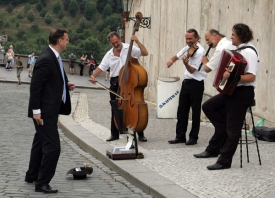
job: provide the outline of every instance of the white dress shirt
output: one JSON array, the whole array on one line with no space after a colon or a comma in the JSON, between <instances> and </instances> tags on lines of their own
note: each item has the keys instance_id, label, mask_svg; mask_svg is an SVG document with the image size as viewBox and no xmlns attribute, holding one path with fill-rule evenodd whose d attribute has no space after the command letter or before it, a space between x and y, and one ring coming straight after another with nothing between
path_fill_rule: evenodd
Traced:
<instances>
[{"instance_id":1,"label":"white dress shirt","mask_svg":"<svg viewBox=\"0 0 275 198\"><path fill-rule=\"evenodd\" d=\"M121 69L125 64L129 48L130 45L126 43L122 43L122 45L123 45L120 53L120 57L116 56L115 56L113 52L114 48L112 48L106 53L99 66L98 66L102 71L106 71L109 67L110 69L110 77L115 77L119 76L119 73ZM139 48L133 45L132 51L131 53L132 57L137 58L138 58L141 56L141 52Z\"/></svg>"}]
</instances>

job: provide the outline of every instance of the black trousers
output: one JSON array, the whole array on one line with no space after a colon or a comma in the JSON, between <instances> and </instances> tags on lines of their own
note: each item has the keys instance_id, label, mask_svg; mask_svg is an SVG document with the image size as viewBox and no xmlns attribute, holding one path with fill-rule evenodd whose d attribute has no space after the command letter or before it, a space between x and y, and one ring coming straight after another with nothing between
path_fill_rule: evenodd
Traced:
<instances>
[{"instance_id":1,"label":"black trousers","mask_svg":"<svg viewBox=\"0 0 275 198\"><path fill-rule=\"evenodd\" d=\"M231 166L233 156L237 148L243 124L247 109L252 103L254 99L254 86L238 86L235 90L232 96L230 96L219 94L213 97L208 100L203 104L202 108L204 112L215 128L214 134L210 140L208 145L206 151L212 154L217 154L221 152L221 154L217 162L218 163L225 166Z\"/></svg>"},{"instance_id":2,"label":"black trousers","mask_svg":"<svg viewBox=\"0 0 275 198\"><path fill-rule=\"evenodd\" d=\"M92 63L89 67L89 76L93 74L93 70L95 69L95 65L92 65Z\"/></svg>"},{"instance_id":3,"label":"black trousers","mask_svg":"<svg viewBox=\"0 0 275 198\"><path fill-rule=\"evenodd\" d=\"M119 137L119 131L116 127L114 120L114 114L112 108L111 109L111 135L115 137ZM111 77L110 82L110 90L111 90L117 93L118 91L119 86L118 81L118 77ZM115 95L110 92L110 100L116 100L116 95ZM141 132L136 133L141 137L145 136L143 131Z\"/></svg>"},{"instance_id":4,"label":"black trousers","mask_svg":"<svg viewBox=\"0 0 275 198\"><path fill-rule=\"evenodd\" d=\"M185 80L183 81L179 98L179 103L177 113L176 135L176 139L177 138L181 140L186 140L186 134L188 123L190 107L192 108L192 127L189 136L190 139L194 139L197 140L199 132L200 126L201 104L204 90L204 81L199 81L191 79L189 80Z\"/></svg>"},{"instance_id":5,"label":"black trousers","mask_svg":"<svg viewBox=\"0 0 275 198\"><path fill-rule=\"evenodd\" d=\"M82 65L81 63L80 68L80 76L84 76L83 75L84 64Z\"/></svg>"},{"instance_id":6,"label":"black trousers","mask_svg":"<svg viewBox=\"0 0 275 198\"><path fill-rule=\"evenodd\" d=\"M61 149L60 145L60 141L57 124L57 119L51 119L52 121L44 120L44 126L39 125L39 127L34 119L33 121L35 126L36 132L34 136L31 153L28 172L27 170L26 174L26 180L36 180L36 185L37 187L49 184L55 173L55 172Z\"/></svg>"}]
</instances>

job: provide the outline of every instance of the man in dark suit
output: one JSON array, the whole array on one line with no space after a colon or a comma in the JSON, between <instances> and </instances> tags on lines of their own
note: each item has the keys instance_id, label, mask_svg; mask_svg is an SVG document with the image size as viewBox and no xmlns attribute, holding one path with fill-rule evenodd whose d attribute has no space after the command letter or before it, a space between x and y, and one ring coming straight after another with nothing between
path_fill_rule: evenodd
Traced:
<instances>
[{"instance_id":1,"label":"man in dark suit","mask_svg":"<svg viewBox=\"0 0 275 198\"><path fill-rule=\"evenodd\" d=\"M63 68L60 53L66 49L66 46L69 42L68 33L63 29L55 29L50 32L49 37L49 46L40 55L36 62L34 69L30 87L30 96L28 114L33 120L36 132L33 141L28 171L26 173L25 181L32 184L35 180L35 192L56 193L59 191L52 188L49 184L54 175L61 150L57 123L59 114L69 115L71 111L71 105L69 91L75 89L75 84L67 81L68 80Z\"/></svg>"}]
</instances>

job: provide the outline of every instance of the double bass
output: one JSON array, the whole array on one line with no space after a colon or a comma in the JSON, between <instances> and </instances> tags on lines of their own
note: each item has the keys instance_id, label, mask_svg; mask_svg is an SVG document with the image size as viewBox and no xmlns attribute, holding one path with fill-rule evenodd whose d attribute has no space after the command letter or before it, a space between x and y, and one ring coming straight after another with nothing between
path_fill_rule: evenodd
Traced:
<instances>
[{"instance_id":1,"label":"double bass","mask_svg":"<svg viewBox=\"0 0 275 198\"><path fill-rule=\"evenodd\" d=\"M148 108L147 104L144 99L144 90L147 85L148 80L148 76L146 70L139 64L138 59L132 57L131 54L133 46L133 40L131 40L127 57L125 64L121 69L118 80L119 86L119 91L118 93L121 97L117 99L117 106L118 110L122 111L122 118L124 129L124 131L140 132L144 130L147 126L148 122ZM136 20L133 29L132 35L135 35L135 32L138 31L139 27L142 17L142 13L138 12L136 15Z\"/></svg>"}]
</instances>

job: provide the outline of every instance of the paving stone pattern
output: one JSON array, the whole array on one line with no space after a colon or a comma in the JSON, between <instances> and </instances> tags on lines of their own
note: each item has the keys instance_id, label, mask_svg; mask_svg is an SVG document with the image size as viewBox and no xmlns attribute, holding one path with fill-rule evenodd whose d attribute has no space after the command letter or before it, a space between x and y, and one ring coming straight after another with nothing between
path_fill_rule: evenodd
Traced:
<instances>
[{"instance_id":1,"label":"paving stone pattern","mask_svg":"<svg viewBox=\"0 0 275 198\"><path fill-rule=\"evenodd\" d=\"M29 94L29 85L18 85L14 83L0 83L0 89L1 93L0 102L1 107L0 114L1 125L0 160L0 197L37 197L91 197L95 198L120 197L145 197L143 198L151 197L121 177L118 173L113 171L91 155L85 152L69 139L60 130L61 147L62 151L60 157L56 173L51 183L53 188L57 188L60 192L56 194L48 195L38 192L34 192L34 184L28 184L24 182L25 173L28 167L29 156L34 132L34 127L31 119L27 117L27 110ZM74 180L72 175L65 175L71 168L83 166L83 163L90 163L94 170L92 174L87 176L86 180Z\"/></svg>"},{"instance_id":2,"label":"paving stone pattern","mask_svg":"<svg viewBox=\"0 0 275 198\"><path fill-rule=\"evenodd\" d=\"M154 106L149 105L149 121L148 126L145 131L145 135L148 139L148 142L139 142L139 149L144 153L145 158L141 160L137 160L140 164L145 166L179 185L179 186L200 198L233 198L265 198L273 189L275 185L274 175L275 177L275 144L269 142L259 141L259 145L262 162L260 167L255 144L249 144L250 164L246 160L246 151L243 145L243 168L240 168L240 153L239 146L234 156L231 169L216 171L210 171L206 169L206 166L216 163L217 158L199 159L193 157L193 154L202 152L206 147L210 138L213 133L213 128L211 124L202 122L199 137L198 144L193 146L187 146L183 144L170 145L167 141L175 137L175 129L176 119L158 119L156 116L156 110ZM108 102L109 98L109 94L102 90L82 90L80 96L77 108L80 113L76 114L75 119L84 127L104 140L110 136L110 108ZM113 146L122 146L126 144L126 138L122 134L119 140L108 143ZM190 125L189 123L187 138L190 130ZM249 139L254 139L250 135Z\"/></svg>"}]
</instances>

